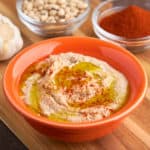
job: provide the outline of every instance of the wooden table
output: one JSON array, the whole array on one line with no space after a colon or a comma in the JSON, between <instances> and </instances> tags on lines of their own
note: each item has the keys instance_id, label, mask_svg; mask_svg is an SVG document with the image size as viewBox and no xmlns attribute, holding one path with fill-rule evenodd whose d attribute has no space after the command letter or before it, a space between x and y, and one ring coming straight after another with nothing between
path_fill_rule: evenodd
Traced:
<instances>
[{"instance_id":1,"label":"wooden table","mask_svg":"<svg viewBox=\"0 0 150 150\"><path fill-rule=\"evenodd\" d=\"M143 65L147 73L148 77L148 89L142 105L133 112L130 116L125 119L118 129L113 132L113 133L102 138L94 141L76 144L66 143L55 141L45 136L40 134L36 131L17 113L14 110L9 104L4 94L2 87L2 77L6 67L9 61L0 62L0 118L11 130L29 149L36 150L112 150L110 149L119 150L146 150L150 149L150 51L145 51L145 52L135 55L140 61ZM24 41L24 47L44 39L30 32L18 19L15 7L15 0L0 0L0 12L9 17L21 30ZM95 37L92 27L91 22L89 17L88 21L78 30L73 35L86 36L90 36ZM98 4L100 0L92 0L92 9Z\"/></svg>"}]
</instances>

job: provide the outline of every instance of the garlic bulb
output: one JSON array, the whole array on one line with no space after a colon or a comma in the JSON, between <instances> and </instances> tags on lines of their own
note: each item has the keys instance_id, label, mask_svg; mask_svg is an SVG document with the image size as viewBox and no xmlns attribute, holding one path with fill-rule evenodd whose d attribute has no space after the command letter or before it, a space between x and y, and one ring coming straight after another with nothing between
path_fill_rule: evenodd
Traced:
<instances>
[{"instance_id":1,"label":"garlic bulb","mask_svg":"<svg viewBox=\"0 0 150 150\"><path fill-rule=\"evenodd\" d=\"M23 45L23 41L19 30L8 18L0 14L0 60L5 60L10 58L17 52L21 49Z\"/></svg>"}]
</instances>

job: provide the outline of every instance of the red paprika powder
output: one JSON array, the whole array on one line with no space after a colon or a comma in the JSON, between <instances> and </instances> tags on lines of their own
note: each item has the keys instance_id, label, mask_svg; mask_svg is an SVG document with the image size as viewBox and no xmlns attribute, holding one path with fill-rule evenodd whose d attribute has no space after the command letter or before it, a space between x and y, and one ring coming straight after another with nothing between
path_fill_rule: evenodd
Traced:
<instances>
[{"instance_id":1,"label":"red paprika powder","mask_svg":"<svg viewBox=\"0 0 150 150\"><path fill-rule=\"evenodd\" d=\"M127 38L138 38L150 35L150 11L139 7L134 5L132 5L118 12L114 13L109 16L105 17L101 20L100 20L99 24L102 28L108 32L109 32L113 34Z\"/></svg>"}]
</instances>

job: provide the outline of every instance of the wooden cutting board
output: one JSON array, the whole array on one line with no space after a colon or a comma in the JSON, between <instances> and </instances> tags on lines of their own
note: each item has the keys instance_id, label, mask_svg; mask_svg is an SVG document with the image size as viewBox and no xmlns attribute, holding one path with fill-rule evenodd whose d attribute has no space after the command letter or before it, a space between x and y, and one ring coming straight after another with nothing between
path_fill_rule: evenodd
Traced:
<instances>
[{"instance_id":1,"label":"wooden cutting board","mask_svg":"<svg viewBox=\"0 0 150 150\"><path fill-rule=\"evenodd\" d=\"M113 132L113 133L102 138L94 141L82 143L75 144L69 143L65 143L57 141L51 140L50 138L40 134L36 131L17 113L14 110L8 103L3 91L2 84L2 80L3 74L7 65L9 61L4 62L0 62L0 118L11 130L29 149L34 150L112 150L110 149L117 150L146 150L150 149L150 50L139 54L136 54L136 56L140 61L143 65L147 73L148 77L148 89L144 101L141 106L134 111L130 116L125 119L118 129ZM9 17L21 30L24 41L24 47L36 42L44 39L30 32L19 20L16 11L15 6L16 0L0 0L0 12ZM73 34L80 36L89 36L96 37L94 33L92 28L90 16L85 24L78 30ZM93 9L101 0L91 0L92 4Z\"/></svg>"}]
</instances>

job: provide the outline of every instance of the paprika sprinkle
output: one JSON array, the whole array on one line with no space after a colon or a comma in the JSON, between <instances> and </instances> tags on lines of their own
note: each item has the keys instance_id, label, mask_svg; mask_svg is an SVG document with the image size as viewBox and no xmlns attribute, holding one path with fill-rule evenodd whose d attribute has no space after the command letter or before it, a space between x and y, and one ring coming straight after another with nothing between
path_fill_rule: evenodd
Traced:
<instances>
[{"instance_id":1,"label":"paprika sprinkle","mask_svg":"<svg viewBox=\"0 0 150 150\"><path fill-rule=\"evenodd\" d=\"M112 14L108 16L103 18L99 23L100 27L101 27L108 32L109 32L116 35L127 38L139 38L143 37L148 36L150 35L150 11L139 7L134 5L132 5L118 12Z\"/></svg>"}]
</instances>

